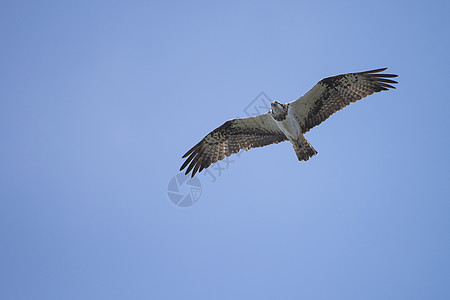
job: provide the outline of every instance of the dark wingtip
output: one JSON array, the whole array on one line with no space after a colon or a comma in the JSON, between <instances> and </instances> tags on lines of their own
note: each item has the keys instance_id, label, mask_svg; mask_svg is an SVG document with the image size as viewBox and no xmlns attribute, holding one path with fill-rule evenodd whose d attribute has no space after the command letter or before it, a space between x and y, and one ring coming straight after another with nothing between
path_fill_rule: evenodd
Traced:
<instances>
[{"instance_id":1,"label":"dark wingtip","mask_svg":"<svg viewBox=\"0 0 450 300\"><path fill-rule=\"evenodd\" d=\"M398 84L398 82L394 80L387 78L394 78L399 76L396 74L389 74L379 73L389 69L387 68L382 68L378 69L364 72L362 73L370 78L370 79L375 81L378 86L382 89L380 90L396 89L396 87L390 84Z\"/></svg>"},{"instance_id":2,"label":"dark wingtip","mask_svg":"<svg viewBox=\"0 0 450 300\"><path fill-rule=\"evenodd\" d=\"M361 74L368 74L379 73L384 71L388 69L387 66L386 68L382 68L365 71L359 73Z\"/></svg>"},{"instance_id":3,"label":"dark wingtip","mask_svg":"<svg viewBox=\"0 0 450 300\"><path fill-rule=\"evenodd\" d=\"M369 73L377 73L385 71L389 68L385 67L383 68L381 68L373 70L367 71Z\"/></svg>"},{"instance_id":4,"label":"dark wingtip","mask_svg":"<svg viewBox=\"0 0 450 300\"><path fill-rule=\"evenodd\" d=\"M394 77L398 77L398 75L396 74L375 74L378 73L383 72L387 70L388 69L386 66L385 68L381 68L367 71L361 72L361 73L369 75L376 77L387 77L391 78Z\"/></svg>"},{"instance_id":5,"label":"dark wingtip","mask_svg":"<svg viewBox=\"0 0 450 300\"><path fill-rule=\"evenodd\" d=\"M380 82L391 84L396 84L399 82L389 79L385 79L387 78L379 77L381 78L376 78L377 81Z\"/></svg>"},{"instance_id":6,"label":"dark wingtip","mask_svg":"<svg viewBox=\"0 0 450 300\"><path fill-rule=\"evenodd\" d=\"M394 78L399 76L396 74L367 74L368 76L376 78Z\"/></svg>"},{"instance_id":7,"label":"dark wingtip","mask_svg":"<svg viewBox=\"0 0 450 300\"><path fill-rule=\"evenodd\" d=\"M197 145L193 147L182 156L182 158L185 158L191 154L195 149Z\"/></svg>"}]
</instances>

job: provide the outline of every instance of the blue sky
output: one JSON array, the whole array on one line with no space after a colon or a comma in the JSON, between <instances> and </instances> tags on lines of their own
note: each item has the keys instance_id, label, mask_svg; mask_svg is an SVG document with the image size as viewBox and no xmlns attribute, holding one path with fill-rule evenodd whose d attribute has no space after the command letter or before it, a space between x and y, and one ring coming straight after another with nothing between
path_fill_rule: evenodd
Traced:
<instances>
[{"instance_id":1,"label":"blue sky","mask_svg":"<svg viewBox=\"0 0 450 300\"><path fill-rule=\"evenodd\" d=\"M445 1L287 1L169 2L157 1L3 1L0 10L0 82L0 198L0 299L450 299L450 160L448 79L449 57L449 4ZM298 162L290 144L286 143L244 152L219 175L216 171L216 182L200 173L201 197L192 207L179 208L168 199L167 187L182 163L181 155L217 126L232 118L245 115L244 110L262 91L272 100L288 103L306 92L322 77L389 66L390 72L399 74L397 90L372 95L336 114L305 136L320 154L304 164ZM179 193L189 192L185 184Z\"/></svg>"}]
</instances>

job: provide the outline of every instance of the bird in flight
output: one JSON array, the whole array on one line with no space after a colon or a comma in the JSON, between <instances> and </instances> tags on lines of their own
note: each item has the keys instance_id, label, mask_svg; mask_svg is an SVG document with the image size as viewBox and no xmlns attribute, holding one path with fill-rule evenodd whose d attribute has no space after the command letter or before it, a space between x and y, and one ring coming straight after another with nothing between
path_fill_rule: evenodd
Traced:
<instances>
[{"instance_id":1,"label":"bird in flight","mask_svg":"<svg viewBox=\"0 0 450 300\"><path fill-rule=\"evenodd\" d=\"M322 79L307 93L295 101L283 104L277 101L271 102L271 110L264 114L247 118L241 118L229 120L208 134L197 144L184 154L183 158L187 158L181 167L180 171L187 167L186 174L192 171L192 177L197 173L207 168L212 164L240 151L290 140L299 161L305 161L318 153L309 143L304 136L309 130L323 122L334 113L340 110L351 103L366 97L374 93L395 88L392 84L398 83L391 79L399 75L382 73L388 68L384 68L363 72L343 74Z\"/></svg>"}]
</instances>

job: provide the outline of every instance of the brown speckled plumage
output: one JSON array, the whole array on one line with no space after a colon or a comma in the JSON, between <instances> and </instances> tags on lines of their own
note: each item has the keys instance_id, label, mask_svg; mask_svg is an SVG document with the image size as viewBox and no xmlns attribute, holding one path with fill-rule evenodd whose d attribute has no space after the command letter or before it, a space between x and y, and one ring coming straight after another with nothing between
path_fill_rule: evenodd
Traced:
<instances>
[{"instance_id":1,"label":"brown speckled plumage","mask_svg":"<svg viewBox=\"0 0 450 300\"><path fill-rule=\"evenodd\" d=\"M303 134L324 121L334 113L340 110L351 103L366 97L371 94L392 88L396 88L390 84L396 84L397 82L388 78L398 77L393 74L377 74L386 70L387 68L380 69L356 73L351 73L325 78L321 80L306 94L294 102L290 103L303 126Z\"/></svg>"},{"instance_id":2,"label":"brown speckled plumage","mask_svg":"<svg viewBox=\"0 0 450 300\"><path fill-rule=\"evenodd\" d=\"M183 156L186 160L179 170L182 170L187 167L186 174L192 171L192 176L213 164L242 149L247 150L285 141L289 139L293 145L299 161L305 161L318 153L302 135L324 121L335 112L354 102L374 93L393 88L397 82L389 78L398 77L393 74L379 74L388 68L383 68L364 72L343 74L322 79L307 93L295 101L285 104L278 104L276 113L270 112L255 117L229 120L206 136Z\"/></svg>"},{"instance_id":3,"label":"brown speckled plumage","mask_svg":"<svg viewBox=\"0 0 450 300\"><path fill-rule=\"evenodd\" d=\"M248 150L252 148L259 147L281 142L287 139L272 120L268 113L250 118L229 120L219 127L214 130L186 153L182 158L187 158L179 170L183 170L187 166L186 175L192 170L192 177L198 171L200 172L214 163L223 159L231 154L238 153L241 149Z\"/></svg>"}]
</instances>

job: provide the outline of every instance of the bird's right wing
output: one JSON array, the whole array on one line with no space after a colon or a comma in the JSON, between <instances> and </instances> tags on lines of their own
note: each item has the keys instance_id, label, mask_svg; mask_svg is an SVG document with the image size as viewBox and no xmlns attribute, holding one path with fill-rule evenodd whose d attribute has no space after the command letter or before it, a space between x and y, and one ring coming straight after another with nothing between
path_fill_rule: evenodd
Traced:
<instances>
[{"instance_id":1,"label":"bird's right wing","mask_svg":"<svg viewBox=\"0 0 450 300\"><path fill-rule=\"evenodd\" d=\"M181 172L187 165L188 167L185 174L188 174L192 169L192 178L198 170L200 172L212 164L240 151L241 149L248 150L252 148L259 147L281 142L287 140L286 136L278 127L269 113L264 114L253 117L238 119L233 119L228 121L208 134L197 144L186 153L182 158L187 158L180 169Z\"/></svg>"},{"instance_id":2,"label":"bird's right wing","mask_svg":"<svg viewBox=\"0 0 450 300\"><path fill-rule=\"evenodd\" d=\"M392 84L398 83L391 79L398 75L381 73L388 68L383 68L364 72L343 74L322 79L309 91L303 96L289 104L293 108L295 116L302 126L302 132L304 133L323 122L334 113L340 110L351 103L366 97L374 93L395 88Z\"/></svg>"}]
</instances>

